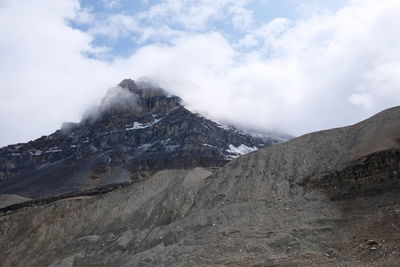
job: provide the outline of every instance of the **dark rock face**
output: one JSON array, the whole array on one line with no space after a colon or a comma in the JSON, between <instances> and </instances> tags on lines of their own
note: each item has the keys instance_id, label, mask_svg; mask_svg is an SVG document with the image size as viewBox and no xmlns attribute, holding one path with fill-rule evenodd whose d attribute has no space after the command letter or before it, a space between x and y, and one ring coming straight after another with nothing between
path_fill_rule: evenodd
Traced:
<instances>
[{"instance_id":1,"label":"dark rock face","mask_svg":"<svg viewBox=\"0 0 400 267\"><path fill-rule=\"evenodd\" d=\"M157 173L151 177L108 192L108 187L78 195L63 196L53 199L42 199L43 203L33 202L0 211L0 250L4 266L234 266L399 266L400 244L400 176L398 171L400 164L400 106L383 112L361 123L347 127L313 133L242 156L217 169L213 174L197 170L165 170Z\"/></svg>"},{"instance_id":2,"label":"dark rock face","mask_svg":"<svg viewBox=\"0 0 400 267\"><path fill-rule=\"evenodd\" d=\"M400 150L395 149L376 152L349 163L344 168L337 170L323 173L310 179L305 179L302 183L303 186L320 190L327 194L331 200L341 200L354 198L356 196L371 196L390 191L400 192Z\"/></svg>"},{"instance_id":3,"label":"dark rock face","mask_svg":"<svg viewBox=\"0 0 400 267\"><path fill-rule=\"evenodd\" d=\"M24 144L11 145L0 149L0 193L9 193L32 197L36 197L93 188L97 186L134 180L145 178L159 170L166 169L186 169L198 166L209 167L220 167L239 155L279 142L275 139L255 137L231 127L224 126L189 111L182 105L179 97L170 95L162 89L150 84L137 84L132 80L123 80L118 87L110 89L99 107L87 113L80 123L65 123L61 129L52 134Z\"/></svg>"}]
</instances>

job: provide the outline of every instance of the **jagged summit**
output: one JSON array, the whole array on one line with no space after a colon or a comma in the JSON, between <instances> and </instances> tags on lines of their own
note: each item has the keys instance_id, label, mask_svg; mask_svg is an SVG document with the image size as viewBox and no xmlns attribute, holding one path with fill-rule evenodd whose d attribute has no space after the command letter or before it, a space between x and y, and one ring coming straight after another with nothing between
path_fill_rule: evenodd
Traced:
<instances>
[{"instance_id":1,"label":"jagged summit","mask_svg":"<svg viewBox=\"0 0 400 267\"><path fill-rule=\"evenodd\" d=\"M218 167L239 156L280 141L271 137L263 138L256 137L231 127L227 127L188 110L183 106L179 97L174 96L157 86L147 82L138 82L128 79L108 91L98 107L85 114L80 123L67 123L59 130L52 134L24 144L13 145L0 149L0 193L11 193L31 197L81 190L112 183L116 183L146 178L157 171L167 169L185 169L197 167Z\"/></svg>"},{"instance_id":2,"label":"jagged summit","mask_svg":"<svg viewBox=\"0 0 400 267\"><path fill-rule=\"evenodd\" d=\"M120 85L121 87L129 89L131 91L137 90L138 87L134 81L135 80L129 79L125 79L123 80L119 83L119 87Z\"/></svg>"},{"instance_id":3,"label":"jagged summit","mask_svg":"<svg viewBox=\"0 0 400 267\"><path fill-rule=\"evenodd\" d=\"M109 89L101 101L100 105L89 110L85 113L82 119L81 124L97 122L97 120L106 118L117 115L124 117L144 117L150 114L157 115L164 115L172 110L181 106L181 100L180 98L169 93L155 84L146 81L136 82L130 79L124 79L119 85Z\"/></svg>"},{"instance_id":4,"label":"jagged summit","mask_svg":"<svg viewBox=\"0 0 400 267\"><path fill-rule=\"evenodd\" d=\"M163 89L158 85L149 81L145 81L145 80L137 82L131 79L125 79L120 82L118 86L119 86L128 90L133 93L143 96L144 98L152 96L167 96L171 94L169 93ZM144 93L148 93L149 94L144 94Z\"/></svg>"}]
</instances>

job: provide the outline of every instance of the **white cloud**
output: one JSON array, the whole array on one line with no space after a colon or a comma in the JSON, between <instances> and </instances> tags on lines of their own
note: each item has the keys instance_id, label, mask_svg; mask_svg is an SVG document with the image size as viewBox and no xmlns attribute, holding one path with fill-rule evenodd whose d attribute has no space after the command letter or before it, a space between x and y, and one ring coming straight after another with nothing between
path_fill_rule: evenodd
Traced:
<instances>
[{"instance_id":1,"label":"white cloud","mask_svg":"<svg viewBox=\"0 0 400 267\"><path fill-rule=\"evenodd\" d=\"M102 0L102 3L104 7L108 9L112 9L120 6L121 5L120 0Z\"/></svg>"},{"instance_id":2,"label":"white cloud","mask_svg":"<svg viewBox=\"0 0 400 267\"><path fill-rule=\"evenodd\" d=\"M92 26L89 31L91 35L103 35L114 39L120 36L126 36L133 32L138 32L142 31L141 27L138 22L134 17L121 14L113 14L105 19L104 21L95 22Z\"/></svg>"},{"instance_id":3,"label":"white cloud","mask_svg":"<svg viewBox=\"0 0 400 267\"><path fill-rule=\"evenodd\" d=\"M115 65L111 68L109 64L88 58L83 54L97 51L89 44L92 40L90 36L72 28L67 21L81 15L82 10L77 1L53 0L54 1L40 0L34 1L26 0L12 1L0 1L0 33L2 37L0 41L0 123L1 127L0 136L0 145L13 142L24 141L52 132L60 126L63 121L78 120L86 107L94 101L98 101L102 95L112 83L128 75L128 71L120 69Z\"/></svg>"},{"instance_id":4,"label":"white cloud","mask_svg":"<svg viewBox=\"0 0 400 267\"><path fill-rule=\"evenodd\" d=\"M211 23L217 21L229 22L236 30L246 30L253 26L254 23L252 13L247 7L253 0L163 0L151 6L147 10L135 13L117 13L95 22L89 33L93 35L102 35L108 38L114 38L134 34L139 36L135 40L142 43L152 39L167 41L178 36L184 35L184 32L197 32L207 30ZM118 4L113 1L109 3L113 7Z\"/></svg>"},{"instance_id":5,"label":"white cloud","mask_svg":"<svg viewBox=\"0 0 400 267\"><path fill-rule=\"evenodd\" d=\"M353 105L358 106L360 106L366 109L368 109L371 107L372 103L372 99L370 95L365 93L363 94L354 94L350 96L350 101Z\"/></svg>"},{"instance_id":6,"label":"white cloud","mask_svg":"<svg viewBox=\"0 0 400 267\"><path fill-rule=\"evenodd\" d=\"M247 126L268 130L278 129L295 134L354 123L380 110L400 103L400 38L397 28L400 23L400 2L396 0L377 1L371 0L352 1L344 8L335 13L322 13L296 21L276 19L248 32L242 43L230 43L221 33L208 31L206 26L209 19L223 11L218 5L229 7L233 1L201 1L204 5L203 16L190 18L191 6L185 1L167 1L171 4L166 11L161 8L147 11L156 19L184 12L181 17L171 18L191 28L202 28L204 33L200 34L184 30L177 32L172 27L168 43L143 46L131 56L107 62L87 57L86 53L98 53L99 49L91 45L92 31L85 32L72 28L67 21L78 18L92 19L90 14L81 8L77 0L2 1L0 3L0 34L5 38L0 38L0 126L0 144L29 140L57 129L63 121L78 120L88 105L98 102L109 87L128 77L137 78L141 76L150 77L177 94L197 110L205 112L215 117ZM138 30L134 21L123 22L126 18L121 18L117 24L126 26L125 34ZM162 31L147 27L148 36L161 36Z\"/></svg>"},{"instance_id":7,"label":"white cloud","mask_svg":"<svg viewBox=\"0 0 400 267\"><path fill-rule=\"evenodd\" d=\"M289 29L290 25L290 21L286 18L275 18L269 22L262 25L260 27L248 32L238 43L237 45L240 49L240 47L251 48L258 47L262 46L264 49L274 45L276 39L278 41L279 36L287 30Z\"/></svg>"},{"instance_id":8,"label":"white cloud","mask_svg":"<svg viewBox=\"0 0 400 267\"><path fill-rule=\"evenodd\" d=\"M244 20L247 24L250 19L249 17L248 10L243 8L251 1L249 0L171 0L163 0L161 3L154 5L148 10L138 14L138 18L152 24L175 23L182 25L185 29L192 30L204 30L205 28L211 20L220 19L231 19L235 21Z\"/></svg>"},{"instance_id":9,"label":"white cloud","mask_svg":"<svg viewBox=\"0 0 400 267\"><path fill-rule=\"evenodd\" d=\"M155 41L164 41L173 40L176 38L184 36L186 32L175 30L166 24L161 25L157 26L149 25L142 25L141 21L136 17L117 13L109 16L104 20L92 23L90 30L87 32L92 36L101 35L111 39L115 40L120 37L131 37L132 41L136 43L136 44L140 44L150 40Z\"/></svg>"},{"instance_id":10,"label":"white cloud","mask_svg":"<svg viewBox=\"0 0 400 267\"><path fill-rule=\"evenodd\" d=\"M204 41L198 44L209 46L203 50L210 51L209 61L203 59L204 53L199 47L187 46L188 40L173 47L165 48L154 48L150 51L143 49L131 59L136 62L147 62L146 74L159 79L162 83L182 96L199 110L205 111L214 116L247 125L267 129L279 129L296 134L353 123L383 109L400 103L399 65L400 59L400 41L394 25L400 25L400 2L396 1L379 2L366 0L353 2L336 13L325 13L295 22L290 22L284 19L277 19L251 32L255 49L244 53L235 49L228 42L218 41L223 36L203 35ZM183 56L179 56L179 51L189 51ZM221 49L208 49L213 44ZM219 57L216 62L211 62L212 57ZM163 59L158 66L156 62L159 58ZM222 51L232 51L225 55Z\"/></svg>"},{"instance_id":11,"label":"white cloud","mask_svg":"<svg viewBox=\"0 0 400 267\"><path fill-rule=\"evenodd\" d=\"M232 5L227 8L230 13L231 20L234 27L236 29L244 30L249 29L253 26L254 22L252 11L247 8L246 7L249 1L235 1Z\"/></svg>"}]
</instances>

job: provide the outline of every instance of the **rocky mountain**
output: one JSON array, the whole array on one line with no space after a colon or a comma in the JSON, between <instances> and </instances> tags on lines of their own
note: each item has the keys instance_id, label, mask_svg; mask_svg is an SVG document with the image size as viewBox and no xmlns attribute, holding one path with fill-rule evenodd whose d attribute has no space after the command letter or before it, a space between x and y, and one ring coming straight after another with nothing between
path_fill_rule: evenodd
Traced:
<instances>
[{"instance_id":1,"label":"rocky mountain","mask_svg":"<svg viewBox=\"0 0 400 267\"><path fill-rule=\"evenodd\" d=\"M24 144L11 145L0 149L0 194L17 194L26 197L38 197L68 192L79 191L109 184L133 181L149 177L157 171L167 169L191 169L195 167L220 167L238 156L284 140L266 136L250 134L235 128L223 125L203 117L186 109L179 98L150 83L137 83L129 79L121 82L117 87L110 89L100 105L86 114L80 123L65 123L61 129L52 134Z\"/></svg>"},{"instance_id":2,"label":"rocky mountain","mask_svg":"<svg viewBox=\"0 0 400 267\"><path fill-rule=\"evenodd\" d=\"M149 178L105 194L64 197L29 206L3 209L0 218L0 253L3 266L286 266L398 266L400 250L400 106L382 112L367 120L352 126L308 134L281 144L274 145L240 157L211 173L203 168L188 170L166 170L158 172Z\"/></svg>"}]
</instances>

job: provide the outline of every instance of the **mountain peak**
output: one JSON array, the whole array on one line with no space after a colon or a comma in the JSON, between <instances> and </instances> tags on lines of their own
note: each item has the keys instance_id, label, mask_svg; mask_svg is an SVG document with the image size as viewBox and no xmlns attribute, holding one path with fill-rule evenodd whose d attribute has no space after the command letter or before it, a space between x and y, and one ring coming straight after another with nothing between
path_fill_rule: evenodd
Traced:
<instances>
[{"instance_id":1,"label":"mountain peak","mask_svg":"<svg viewBox=\"0 0 400 267\"><path fill-rule=\"evenodd\" d=\"M81 123L92 123L100 119L108 118L114 116L137 118L140 118L148 116L164 116L172 110L177 108L182 107L180 98L169 93L154 83L147 81L140 81L136 82L131 79L125 79L116 86L109 89L101 101L99 106L89 109L84 115Z\"/></svg>"},{"instance_id":2,"label":"mountain peak","mask_svg":"<svg viewBox=\"0 0 400 267\"><path fill-rule=\"evenodd\" d=\"M28 143L0 149L0 193L13 193L31 197L83 190L114 183L126 182L149 177L157 171L169 169L185 169L199 167L213 168L222 166L231 160L242 155L279 142L279 139L257 137L232 127L227 127L190 111L183 106L179 97L172 95L153 83L126 79L117 86L109 89L99 106L87 113L80 123L65 123L61 130Z\"/></svg>"},{"instance_id":3,"label":"mountain peak","mask_svg":"<svg viewBox=\"0 0 400 267\"><path fill-rule=\"evenodd\" d=\"M130 79L125 79L120 82L118 86L124 89L126 89L130 92L134 94L136 94L145 99L147 99L151 97L160 96L172 97L172 94L171 94L163 89L158 85L157 84L147 80L143 80L135 82L134 80Z\"/></svg>"},{"instance_id":4,"label":"mountain peak","mask_svg":"<svg viewBox=\"0 0 400 267\"><path fill-rule=\"evenodd\" d=\"M125 79L120 82L119 85L120 87L125 88L129 90L133 91L137 89L137 85L136 85L135 81L129 78L130 79Z\"/></svg>"}]
</instances>

